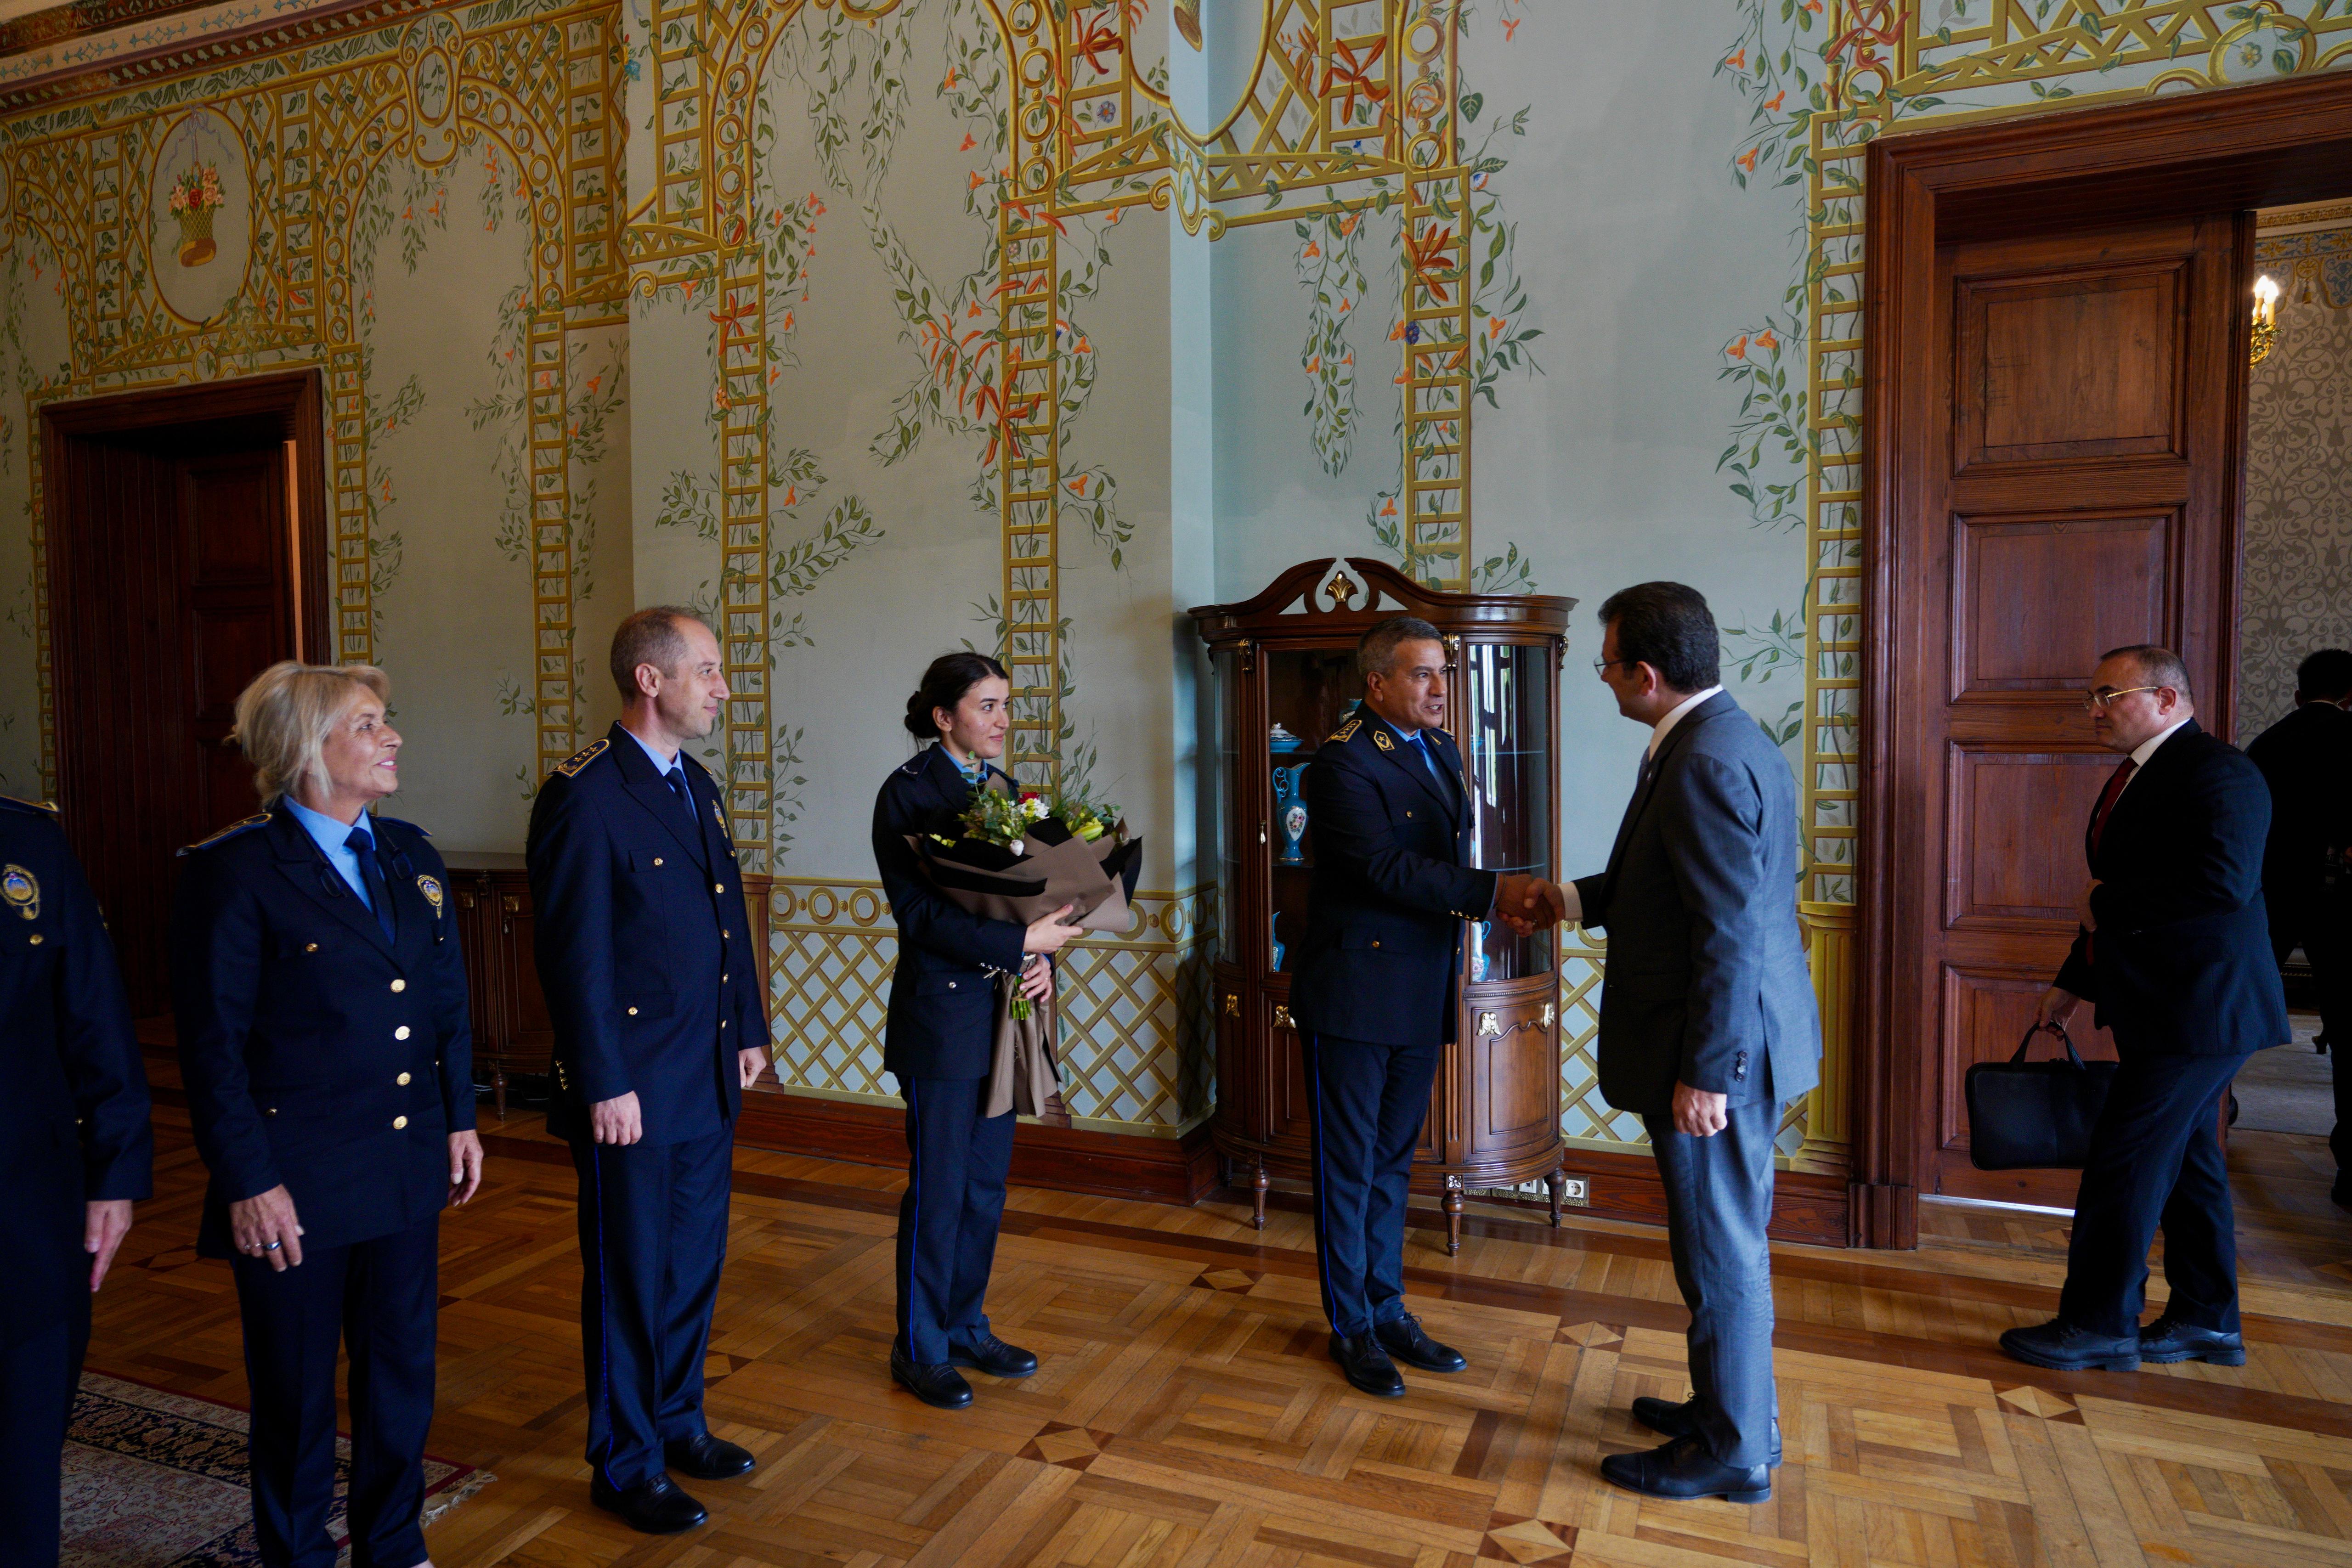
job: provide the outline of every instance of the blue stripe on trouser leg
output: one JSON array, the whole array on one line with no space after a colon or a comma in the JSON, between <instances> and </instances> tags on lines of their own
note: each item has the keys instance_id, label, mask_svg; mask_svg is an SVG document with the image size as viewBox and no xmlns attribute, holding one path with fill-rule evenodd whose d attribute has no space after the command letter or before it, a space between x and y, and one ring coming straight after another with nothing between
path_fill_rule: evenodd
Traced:
<instances>
[{"instance_id":1,"label":"blue stripe on trouser leg","mask_svg":"<svg viewBox=\"0 0 2352 1568\"><path fill-rule=\"evenodd\" d=\"M1310 1143L1315 1172L1315 1222L1318 1271L1324 1311L1332 1331L1344 1336L1367 1331L1369 1321L1354 1322L1349 1314L1361 1301L1359 1288L1344 1300L1338 1271L1344 1270L1351 1286L1361 1281L1360 1231L1348 1220L1360 1215L1360 1202L1351 1207L1337 1184L1327 1149L1332 1130L1326 1100L1323 1044L1320 1036L1302 1032L1309 1089Z\"/></svg>"},{"instance_id":2,"label":"blue stripe on trouser leg","mask_svg":"<svg viewBox=\"0 0 2352 1568\"><path fill-rule=\"evenodd\" d=\"M611 1485L624 1490L653 1479L664 1467L656 1418L661 1405L661 1350L669 1321L673 1252L669 1218L680 1145L575 1144L574 1161L583 1172L581 1239L587 1275L582 1296L583 1358L594 1345L598 1361L589 1367L588 1389L602 1396L590 1406L587 1458Z\"/></svg>"},{"instance_id":3,"label":"blue stripe on trouser leg","mask_svg":"<svg viewBox=\"0 0 2352 1568\"><path fill-rule=\"evenodd\" d=\"M668 1193L668 1261L654 1367L657 1397L654 1407L656 1436L665 1443L698 1437L709 1429L703 1414L704 1366L725 1257L731 1172L732 1134L725 1131L669 1145L672 1182Z\"/></svg>"},{"instance_id":4,"label":"blue stripe on trouser leg","mask_svg":"<svg viewBox=\"0 0 2352 1568\"><path fill-rule=\"evenodd\" d=\"M951 1350L971 1332L989 1329L984 1304L1006 1197L1006 1186L1017 1119L1012 1111L992 1119L983 1116L986 1083L974 1082L964 1178L960 1191L952 1281L941 1315Z\"/></svg>"},{"instance_id":5,"label":"blue stripe on trouser leg","mask_svg":"<svg viewBox=\"0 0 2352 1568\"><path fill-rule=\"evenodd\" d=\"M1429 1111L1431 1092L1443 1049L1433 1040L1424 1046L1387 1047L1366 1185L1364 1295L1366 1314L1373 1323L1400 1321L1407 1313L1403 1303L1402 1251L1413 1156Z\"/></svg>"},{"instance_id":6,"label":"blue stripe on trouser leg","mask_svg":"<svg viewBox=\"0 0 2352 1568\"><path fill-rule=\"evenodd\" d=\"M981 1311L1003 1207L1004 1176L1011 1153L1013 1117L982 1118L987 1082L983 1080L899 1080L907 1102L910 1177L901 1203L898 1241L901 1344L917 1365L946 1363L956 1330L986 1326Z\"/></svg>"}]
</instances>

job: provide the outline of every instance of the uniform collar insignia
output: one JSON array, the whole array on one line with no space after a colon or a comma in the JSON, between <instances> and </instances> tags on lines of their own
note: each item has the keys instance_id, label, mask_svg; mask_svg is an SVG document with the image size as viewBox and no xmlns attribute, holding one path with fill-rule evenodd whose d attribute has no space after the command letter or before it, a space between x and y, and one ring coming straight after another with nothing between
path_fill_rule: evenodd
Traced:
<instances>
[{"instance_id":1,"label":"uniform collar insignia","mask_svg":"<svg viewBox=\"0 0 2352 1568\"><path fill-rule=\"evenodd\" d=\"M28 922L38 917L40 892L37 881L28 870L14 862L0 868L0 900Z\"/></svg>"},{"instance_id":2,"label":"uniform collar insignia","mask_svg":"<svg viewBox=\"0 0 2352 1568\"><path fill-rule=\"evenodd\" d=\"M1385 727L1374 728L1370 734L1377 748L1383 752L1392 752L1396 747Z\"/></svg>"}]
</instances>

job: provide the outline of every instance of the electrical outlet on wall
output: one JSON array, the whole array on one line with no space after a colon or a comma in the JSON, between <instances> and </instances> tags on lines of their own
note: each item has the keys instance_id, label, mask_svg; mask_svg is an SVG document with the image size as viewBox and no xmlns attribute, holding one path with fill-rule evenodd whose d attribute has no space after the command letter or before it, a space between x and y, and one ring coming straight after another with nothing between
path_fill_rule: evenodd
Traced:
<instances>
[{"instance_id":1,"label":"electrical outlet on wall","mask_svg":"<svg viewBox=\"0 0 2352 1568\"><path fill-rule=\"evenodd\" d=\"M1564 1178L1562 1192L1563 1205L1580 1207L1589 1207L1591 1199L1588 1178L1569 1176Z\"/></svg>"}]
</instances>

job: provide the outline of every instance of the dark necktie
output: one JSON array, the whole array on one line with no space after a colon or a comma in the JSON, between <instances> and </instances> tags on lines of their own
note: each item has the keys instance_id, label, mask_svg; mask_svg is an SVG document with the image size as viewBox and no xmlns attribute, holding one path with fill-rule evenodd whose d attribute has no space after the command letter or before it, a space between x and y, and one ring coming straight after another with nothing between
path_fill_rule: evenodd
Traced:
<instances>
[{"instance_id":1,"label":"dark necktie","mask_svg":"<svg viewBox=\"0 0 2352 1568\"><path fill-rule=\"evenodd\" d=\"M2090 832L2091 852L2095 857L2097 853L2111 813L2124 789L2135 773L2138 765L2136 760L2127 757L2107 781L2097 802Z\"/></svg>"},{"instance_id":2,"label":"dark necktie","mask_svg":"<svg viewBox=\"0 0 2352 1568\"><path fill-rule=\"evenodd\" d=\"M345 847L356 854L362 880L376 919L388 940L394 937L394 923L391 899L382 867L375 853L372 834L364 827L355 826L345 841Z\"/></svg>"},{"instance_id":3,"label":"dark necktie","mask_svg":"<svg viewBox=\"0 0 2352 1568\"><path fill-rule=\"evenodd\" d=\"M698 835L698 821L682 768L675 764L664 776L665 781L677 799L686 814L690 830Z\"/></svg>"},{"instance_id":4,"label":"dark necktie","mask_svg":"<svg viewBox=\"0 0 2352 1568\"><path fill-rule=\"evenodd\" d=\"M1425 739L1425 732L1417 731L1412 738L1412 743L1415 747L1432 776L1443 785L1444 776Z\"/></svg>"},{"instance_id":5,"label":"dark necktie","mask_svg":"<svg viewBox=\"0 0 2352 1568\"><path fill-rule=\"evenodd\" d=\"M1646 745L1637 766L1636 792L1637 797L1650 776L1654 759L1654 750Z\"/></svg>"}]
</instances>

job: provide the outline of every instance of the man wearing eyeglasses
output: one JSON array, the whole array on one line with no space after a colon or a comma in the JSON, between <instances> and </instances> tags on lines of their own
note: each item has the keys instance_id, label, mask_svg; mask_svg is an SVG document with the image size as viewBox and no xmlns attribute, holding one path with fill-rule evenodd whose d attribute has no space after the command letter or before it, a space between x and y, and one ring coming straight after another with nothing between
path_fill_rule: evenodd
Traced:
<instances>
[{"instance_id":1,"label":"man wearing eyeglasses","mask_svg":"<svg viewBox=\"0 0 2352 1568\"><path fill-rule=\"evenodd\" d=\"M2222 1095L2250 1053L2290 1039L2280 977L2271 951L2260 877L2272 804L2262 773L2241 753L2196 724L2187 669L2171 650L2136 644L2104 654L2084 699L2098 740L2125 758L2101 789L2084 840L2091 879L2078 907L2078 936L2039 1013L2042 1024L2063 1026L2086 998L2115 1039L2120 1063L2093 1137L2076 1200L2066 1277L2056 1320L2004 1333L2000 1344L2013 1358L2045 1368L2131 1370L2142 1361L2243 1365L2231 1207L2218 1117ZM2150 1240L2162 1228L2169 1299L2160 1317L2140 1326Z\"/></svg>"}]
</instances>

